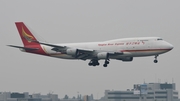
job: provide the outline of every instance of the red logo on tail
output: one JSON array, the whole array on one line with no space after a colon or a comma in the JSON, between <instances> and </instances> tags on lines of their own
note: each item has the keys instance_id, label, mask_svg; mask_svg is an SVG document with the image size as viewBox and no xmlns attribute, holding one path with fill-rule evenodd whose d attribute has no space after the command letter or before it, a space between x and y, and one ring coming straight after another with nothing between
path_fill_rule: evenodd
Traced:
<instances>
[{"instance_id":1,"label":"red logo on tail","mask_svg":"<svg viewBox=\"0 0 180 101\"><path fill-rule=\"evenodd\" d=\"M22 28L22 36L30 43L34 40L36 39L34 37L30 35L25 32L23 26Z\"/></svg>"}]
</instances>

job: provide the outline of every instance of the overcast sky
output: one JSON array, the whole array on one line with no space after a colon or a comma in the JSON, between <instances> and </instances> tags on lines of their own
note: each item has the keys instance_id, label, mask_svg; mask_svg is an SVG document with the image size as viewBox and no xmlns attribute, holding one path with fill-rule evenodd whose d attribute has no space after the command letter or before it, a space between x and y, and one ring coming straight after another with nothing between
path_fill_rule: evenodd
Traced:
<instances>
[{"instance_id":1,"label":"overcast sky","mask_svg":"<svg viewBox=\"0 0 180 101\"><path fill-rule=\"evenodd\" d=\"M0 16L1 20L0 27L0 44L1 48L0 57L0 91L22 92L39 93L45 94L52 92L57 93L61 99L67 93L70 97L77 96L77 91L81 94L94 94L94 98L101 98L104 94L104 90L125 90L129 88L131 89L133 84L143 83L144 81L147 83L160 81L172 83L172 78L176 85L177 90L180 91L180 71L179 67L180 47L180 0L131 0L62 0L6 0L0 0ZM148 57L134 58L133 62L124 62L116 60L112 60L106 69L102 65L98 67L88 67L88 61L72 60L66 60L54 58L31 54L21 52L17 49L7 47L8 44L18 45L23 46L14 22L22 21L32 29L40 37L51 43L72 43L79 42L102 41L121 38L132 37L141 37L156 36L161 37L165 40L174 45L174 49L171 51L158 57L159 62L156 64L153 63L154 57ZM99 62L103 64L104 60Z\"/></svg>"}]
</instances>

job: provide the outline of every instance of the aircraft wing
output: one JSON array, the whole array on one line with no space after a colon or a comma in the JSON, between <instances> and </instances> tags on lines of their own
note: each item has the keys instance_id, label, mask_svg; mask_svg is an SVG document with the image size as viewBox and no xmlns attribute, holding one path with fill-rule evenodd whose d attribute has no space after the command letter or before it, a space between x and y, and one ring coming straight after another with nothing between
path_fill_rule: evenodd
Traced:
<instances>
[{"instance_id":1,"label":"aircraft wing","mask_svg":"<svg viewBox=\"0 0 180 101\"><path fill-rule=\"evenodd\" d=\"M52 50L58 52L60 52L68 54L68 52L74 52L69 54L70 55L71 55L78 59L86 60L86 59L94 57L94 55L98 53L105 52L109 53L110 56L117 55L121 55L124 53L122 52L114 52L108 51L110 52L99 50L88 49L80 48L76 48L65 46L50 44L49 43L37 42L40 44L52 47L51 51Z\"/></svg>"},{"instance_id":2,"label":"aircraft wing","mask_svg":"<svg viewBox=\"0 0 180 101\"><path fill-rule=\"evenodd\" d=\"M90 49L85 49L79 48L75 49L71 47L58 45L51 44L47 43L40 42L38 41L34 41L40 44L52 47L51 51L52 50L58 52L66 53L66 52L69 48L71 51L75 51L73 50L78 51L76 52L77 54L75 57L79 59L85 60L89 57L92 56L94 50Z\"/></svg>"}]
</instances>

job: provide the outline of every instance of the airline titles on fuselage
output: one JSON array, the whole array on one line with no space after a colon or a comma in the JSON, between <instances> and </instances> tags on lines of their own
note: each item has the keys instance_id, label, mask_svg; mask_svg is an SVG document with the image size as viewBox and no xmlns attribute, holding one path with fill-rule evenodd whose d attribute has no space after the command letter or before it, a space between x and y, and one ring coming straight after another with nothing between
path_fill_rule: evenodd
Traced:
<instances>
[{"instance_id":1,"label":"airline titles on fuselage","mask_svg":"<svg viewBox=\"0 0 180 101\"><path fill-rule=\"evenodd\" d=\"M105 44L107 43L99 44L97 45L100 46L111 46L116 45L114 46L125 45L140 45L141 43L144 44L144 42L122 42L120 43L109 43Z\"/></svg>"}]
</instances>

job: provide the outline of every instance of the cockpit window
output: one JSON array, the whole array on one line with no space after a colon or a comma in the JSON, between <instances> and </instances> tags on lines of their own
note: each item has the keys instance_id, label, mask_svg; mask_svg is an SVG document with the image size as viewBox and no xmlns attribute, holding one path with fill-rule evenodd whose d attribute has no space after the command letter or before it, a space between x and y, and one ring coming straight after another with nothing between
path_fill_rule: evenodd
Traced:
<instances>
[{"instance_id":1,"label":"cockpit window","mask_svg":"<svg viewBox=\"0 0 180 101\"><path fill-rule=\"evenodd\" d=\"M157 40L164 40L162 38L158 38Z\"/></svg>"}]
</instances>

